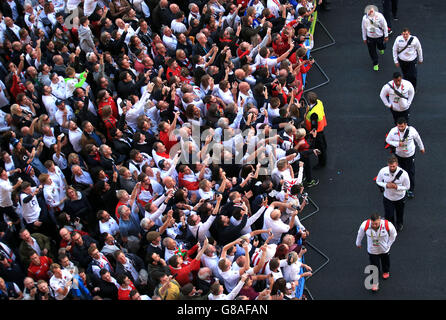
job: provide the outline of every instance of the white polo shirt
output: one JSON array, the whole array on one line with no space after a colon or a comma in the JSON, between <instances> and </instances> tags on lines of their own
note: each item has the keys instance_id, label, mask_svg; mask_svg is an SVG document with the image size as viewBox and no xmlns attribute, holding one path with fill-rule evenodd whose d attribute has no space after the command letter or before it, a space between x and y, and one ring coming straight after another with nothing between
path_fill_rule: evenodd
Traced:
<instances>
[{"instance_id":1,"label":"white polo shirt","mask_svg":"<svg viewBox=\"0 0 446 320\"><path fill-rule=\"evenodd\" d=\"M68 290L66 295L61 294L56 291L59 289L64 289L67 283L72 280L73 276L70 272L64 269L61 269L62 274L62 278L57 278L53 275L50 279L49 284L50 286L54 291L55 296L56 300L63 300L68 294L70 290ZM68 289L71 289L71 285L70 288Z\"/></svg>"}]
</instances>

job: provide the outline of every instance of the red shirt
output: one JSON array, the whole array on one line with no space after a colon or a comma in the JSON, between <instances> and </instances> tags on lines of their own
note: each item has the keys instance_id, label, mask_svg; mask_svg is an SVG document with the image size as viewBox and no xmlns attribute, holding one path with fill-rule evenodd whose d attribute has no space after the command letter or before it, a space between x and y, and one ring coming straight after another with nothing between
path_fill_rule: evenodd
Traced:
<instances>
[{"instance_id":1,"label":"red shirt","mask_svg":"<svg viewBox=\"0 0 446 320\"><path fill-rule=\"evenodd\" d=\"M169 134L163 131L162 130L159 134L160 141L165 145L166 149L166 153L169 153L170 149L177 143L177 140L170 140L169 138Z\"/></svg>"},{"instance_id":2,"label":"red shirt","mask_svg":"<svg viewBox=\"0 0 446 320\"><path fill-rule=\"evenodd\" d=\"M130 282L129 286L127 289L123 289L120 285L120 287L118 290L118 300L130 300L130 296L129 295L132 290L137 290L132 282Z\"/></svg>"},{"instance_id":3,"label":"red shirt","mask_svg":"<svg viewBox=\"0 0 446 320\"><path fill-rule=\"evenodd\" d=\"M166 74L166 78L169 82L171 80L169 79L173 76L181 77L181 67L179 66L176 67L178 68L172 69L169 66L167 69Z\"/></svg>"},{"instance_id":4,"label":"red shirt","mask_svg":"<svg viewBox=\"0 0 446 320\"><path fill-rule=\"evenodd\" d=\"M117 120L119 117L119 115L117 106L113 98L111 97L110 97L106 100L108 101L101 101L98 105L98 114L102 119L102 108L107 105L110 105L112 110L112 114Z\"/></svg>"},{"instance_id":5,"label":"red shirt","mask_svg":"<svg viewBox=\"0 0 446 320\"><path fill-rule=\"evenodd\" d=\"M53 262L52 259L45 256L40 256L40 266L36 265L31 262L28 268L28 276L32 278L36 281L40 280L44 280L48 282L50 277L49 278L48 271L50 270L50 266Z\"/></svg>"},{"instance_id":6,"label":"red shirt","mask_svg":"<svg viewBox=\"0 0 446 320\"><path fill-rule=\"evenodd\" d=\"M107 136L110 141L112 139L111 135L111 131L113 128L117 128L117 120L115 117L111 116L109 118L105 119L103 119L104 124L107 130Z\"/></svg>"},{"instance_id":7,"label":"red shirt","mask_svg":"<svg viewBox=\"0 0 446 320\"><path fill-rule=\"evenodd\" d=\"M198 272L200 268L201 262L195 259L191 261L190 262L190 263L186 265L183 264L179 269L174 268L171 266L169 266L172 275L177 275L175 279L181 286L183 286L188 283L192 282L193 278L193 276L192 272Z\"/></svg>"}]
</instances>

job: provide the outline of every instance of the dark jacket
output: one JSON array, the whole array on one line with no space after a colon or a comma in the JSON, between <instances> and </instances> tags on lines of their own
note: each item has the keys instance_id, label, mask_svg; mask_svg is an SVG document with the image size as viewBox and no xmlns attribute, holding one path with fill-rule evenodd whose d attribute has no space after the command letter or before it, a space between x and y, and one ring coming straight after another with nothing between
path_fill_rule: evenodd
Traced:
<instances>
[{"instance_id":1,"label":"dark jacket","mask_svg":"<svg viewBox=\"0 0 446 320\"><path fill-rule=\"evenodd\" d=\"M114 283L105 281L106 280L100 279L98 285L99 288L98 295L103 298L107 298L113 300L117 300L118 298L118 289Z\"/></svg>"},{"instance_id":2,"label":"dark jacket","mask_svg":"<svg viewBox=\"0 0 446 320\"><path fill-rule=\"evenodd\" d=\"M134 254L129 253L124 255L126 256L126 257L129 261L131 265L135 268L138 273L142 269L144 269L144 263L142 259L138 256ZM132 282L136 285L139 285L140 282L139 279L134 279L131 272L126 270L124 266L118 261L116 263L116 271L115 269L116 274L123 274L127 275Z\"/></svg>"}]
</instances>

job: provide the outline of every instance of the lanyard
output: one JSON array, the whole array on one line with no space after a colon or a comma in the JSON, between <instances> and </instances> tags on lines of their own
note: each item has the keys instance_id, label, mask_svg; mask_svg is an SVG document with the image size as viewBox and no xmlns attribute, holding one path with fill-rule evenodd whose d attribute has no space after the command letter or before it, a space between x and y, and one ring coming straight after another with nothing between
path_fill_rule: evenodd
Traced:
<instances>
[{"instance_id":1,"label":"lanyard","mask_svg":"<svg viewBox=\"0 0 446 320\"><path fill-rule=\"evenodd\" d=\"M371 227L371 236L373 244L374 245L377 246L381 237L380 233L381 235L382 224L380 224L379 230L377 232L377 237L375 238L373 234L373 230ZM376 242L376 245L375 244Z\"/></svg>"}]
</instances>

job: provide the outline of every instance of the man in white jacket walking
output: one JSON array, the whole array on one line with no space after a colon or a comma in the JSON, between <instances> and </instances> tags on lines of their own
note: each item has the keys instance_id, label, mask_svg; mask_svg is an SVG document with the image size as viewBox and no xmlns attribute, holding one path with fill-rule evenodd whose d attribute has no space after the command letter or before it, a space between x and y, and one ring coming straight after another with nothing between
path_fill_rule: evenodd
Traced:
<instances>
[{"instance_id":1,"label":"man in white jacket walking","mask_svg":"<svg viewBox=\"0 0 446 320\"><path fill-rule=\"evenodd\" d=\"M382 278L387 280L390 276L390 258L389 251L397 236L397 232L393 224L387 220L383 219L377 214L373 213L370 218L362 223L358 231L356 242L356 246L360 249L364 235L367 235L367 249L369 256L370 264L376 266L379 271L382 265ZM372 285L372 291L378 291L378 283Z\"/></svg>"},{"instance_id":2,"label":"man in white jacket walking","mask_svg":"<svg viewBox=\"0 0 446 320\"><path fill-rule=\"evenodd\" d=\"M414 98L415 91L413 85L407 80L402 79L402 74L396 71L393 75L393 79L385 84L382 88L380 93L380 97L384 105L389 108L396 124L398 118L403 117L409 122L410 107Z\"/></svg>"}]
</instances>

